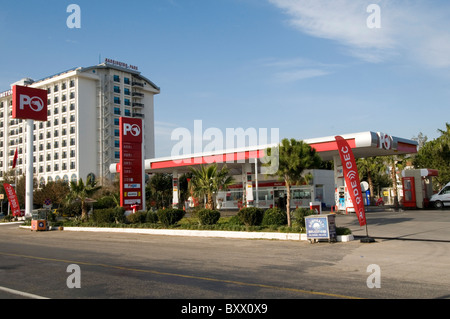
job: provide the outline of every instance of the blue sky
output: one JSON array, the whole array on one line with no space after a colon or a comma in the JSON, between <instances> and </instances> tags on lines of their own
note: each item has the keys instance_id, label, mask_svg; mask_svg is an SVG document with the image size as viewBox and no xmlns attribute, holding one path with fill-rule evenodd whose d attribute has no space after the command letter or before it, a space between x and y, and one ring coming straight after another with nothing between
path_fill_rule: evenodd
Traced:
<instances>
[{"instance_id":1,"label":"blue sky","mask_svg":"<svg viewBox=\"0 0 450 319\"><path fill-rule=\"evenodd\" d=\"M139 66L141 73L161 87L161 94L155 97L156 156L169 156L176 141L170 141L171 131L182 126L193 131L194 120L203 120L203 129L217 128L225 132L226 128L279 128L280 137L303 139L372 130L410 139L422 132L431 139L438 136L437 129L443 129L450 120L450 5L449 1L389 0L180 0L78 1L47 0L43 1L9 1L2 4L0 12L1 55L0 91L8 89L10 84L24 77L38 79L77 66L90 66L109 58ZM73 2L81 7L81 29L69 29L66 24L67 6ZM368 29L366 20L372 14L366 11L371 3L380 7L381 28Z\"/></svg>"}]
</instances>

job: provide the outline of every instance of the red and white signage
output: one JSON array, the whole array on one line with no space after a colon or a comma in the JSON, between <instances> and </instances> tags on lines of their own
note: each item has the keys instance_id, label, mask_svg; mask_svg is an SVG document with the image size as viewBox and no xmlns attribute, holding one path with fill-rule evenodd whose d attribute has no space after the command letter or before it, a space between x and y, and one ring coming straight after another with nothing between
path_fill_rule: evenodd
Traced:
<instances>
[{"instance_id":1,"label":"red and white signage","mask_svg":"<svg viewBox=\"0 0 450 319\"><path fill-rule=\"evenodd\" d=\"M347 188L360 224L360 226L366 225L365 209L364 204L360 182L359 175L356 163L353 153L349 145L345 139L340 136L335 137L337 143L343 169L343 172Z\"/></svg>"},{"instance_id":2,"label":"red and white signage","mask_svg":"<svg viewBox=\"0 0 450 319\"><path fill-rule=\"evenodd\" d=\"M120 183L121 199L121 206L128 210L136 211L142 209L144 204L143 177L143 154L142 150L143 144L143 124L141 119L121 117L119 122L120 126L120 169L121 185Z\"/></svg>"},{"instance_id":3,"label":"red and white signage","mask_svg":"<svg viewBox=\"0 0 450 319\"><path fill-rule=\"evenodd\" d=\"M3 185L10 204L11 210L13 216L20 216L20 208L18 199L16 193L14 189L10 184L4 183Z\"/></svg>"},{"instance_id":4,"label":"red and white signage","mask_svg":"<svg viewBox=\"0 0 450 319\"><path fill-rule=\"evenodd\" d=\"M12 118L21 119L30 119L38 121L47 121L47 91L45 90L22 86L15 85L12 90L13 92L13 103Z\"/></svg>"}]
</instances>

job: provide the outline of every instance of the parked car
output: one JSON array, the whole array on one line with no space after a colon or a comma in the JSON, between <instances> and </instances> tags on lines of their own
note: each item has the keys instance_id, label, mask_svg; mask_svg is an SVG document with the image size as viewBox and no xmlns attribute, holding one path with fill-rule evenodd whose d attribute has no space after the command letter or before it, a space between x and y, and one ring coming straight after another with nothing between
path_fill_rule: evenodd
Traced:
<instances>
[{"instance_id":1,"label":"parked car","mask_svg":"<svg viewBox=\"0 0 450 319\"><path fill-rule=\"evenodd\" d=\"M443 206L450 206L450 183L447 183L438 193L433 195L430 199L430 202L434 207L440 209L445 207Z\"/></svg>"}]
</instances>

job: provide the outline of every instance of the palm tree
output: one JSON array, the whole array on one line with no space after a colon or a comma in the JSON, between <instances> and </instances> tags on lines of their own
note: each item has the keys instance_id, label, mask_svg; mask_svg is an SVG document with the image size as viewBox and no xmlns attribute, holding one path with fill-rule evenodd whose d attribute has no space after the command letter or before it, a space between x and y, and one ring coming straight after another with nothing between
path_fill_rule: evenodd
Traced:
<instances>
[{"instance_id":1,"label":"palm tree","mask_svg":"<svg viewBox=\"0 0 450 319\"><path fill-rule=\"evenodd\" d=\"M279 163L278 170L276 173L280 178L284 180L287 194L286 206L288 225L291 226L290 205L290 186L301 182L306 179L303 175L304 170L308 169L319 168L322 162L322 160L316 152L316 150L306 143L292 139L283 139L278 150ZM270 148L266 150L269 156L271 155L272 149Z\"/></svg>"},{"instance_id":2,"label":"palm tree","mask_svg":"<svg viewBox=\"0 0 450 319\"><path fill-rule=\"evenodd\" d=\"M370 157L368 158L361 158L357 159L357 164L360 179L363 179L364 176L367 176L367 181L369 185L370 193L370 200L372 205L374 201L374 178L378 175L382 174L386 169L385 165L382 158L376 157Z\"/></svg>"},{"instance_id":3,"label":"palm tree","mask_svg":"<svg viewBox=\"0 0 450 319\"><path fill-rule=\"evenodd\" d=\"M66 198L69 202L77 200L81 201L82 217L81 215L82 220L87 219L87 207L86 203L87 199L93 196L102 186L97 186L97 182L88 175L86 185L80 177L79 182L71 181L70 184L70 191Z\"/></svg>"},{"instance_id":4,"label":"palm tree","mask_svg":"<svg viewBox=\"0 0 450 319\"><path fill-rule=\"evenodd\" d=\"M214 195L219 191L225 189L233 183L233 177L229 176L229 172L228 168L224 165L219 171L216 163L209 166L202 166L198 169L191 168L192 176L190 183L195 196L200 198L206 196L208 202L205 204L205 208L213 209L215 208L214 199Z\"/></svg>"}]
</instances>

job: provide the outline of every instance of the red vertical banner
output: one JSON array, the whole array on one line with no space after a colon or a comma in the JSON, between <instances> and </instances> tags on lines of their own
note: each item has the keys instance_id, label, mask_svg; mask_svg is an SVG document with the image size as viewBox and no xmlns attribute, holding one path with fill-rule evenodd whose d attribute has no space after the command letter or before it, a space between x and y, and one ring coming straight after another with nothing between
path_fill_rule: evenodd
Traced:
<instances>
[{"instance_id":1,"label":"red vertical banner","mask_svg":"<svg viewBox=\"0 0 450 319\"><path fill-rule=\"evenodd\" d=\"M120 185L121 199L121 206L128 210L136 211L142 209L145 198L143 198L144 191L143 178L143 154L142 150L143 142L143 124L141 119L121 117L119 122L120 126L120 173L121 181Z\"/></svg>"},{"instance_id":2,"label":"red vertical banner","mask_svg":"<svg viewBox=\"0 0 450 319\"><path fill-rule=\"evenodd\" d=\"M6 194L8 198L13 216L20 216L20 207L16 193L13 187L9 184L5 183L6 184L3 184Z\"/></svg>"},{"instance_id":3,"label":"red vertical banner","mask_svg":"<svg viewBox=\"0 0 450 319\"><path fill-rule=\"evenodd\" d=\"M340 136L335 137L338 147L338 149L341 160L345 180L348 190L351 199L357 216L361 227L366 225L366 220L364 202L360 182L359 175L355 159L351 148L345 139Z\"/></svg>"},{"instance_id":4,"label":"red vertical banner","mask_svg":"<svg viewBox=\"0 0 450 319\"><path fill-rule=\"evenodd\" d=\"M17 163L18 156L18 152L17 148L16 148L13 160L12 168L14 169L16 167Z\"/></svg>"}]
</instances>

